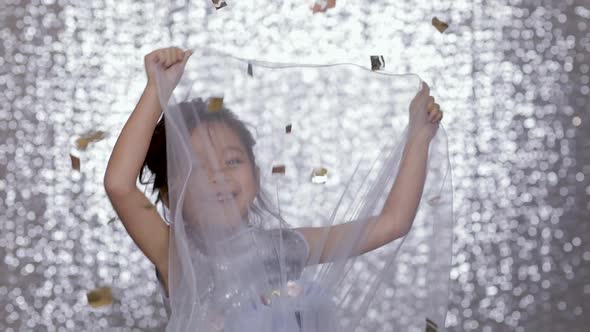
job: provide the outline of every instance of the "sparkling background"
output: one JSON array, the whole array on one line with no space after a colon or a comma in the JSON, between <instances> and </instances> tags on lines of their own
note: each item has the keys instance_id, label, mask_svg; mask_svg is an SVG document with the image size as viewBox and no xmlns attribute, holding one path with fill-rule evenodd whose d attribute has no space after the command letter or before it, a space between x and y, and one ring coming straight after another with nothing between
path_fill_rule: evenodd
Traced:
<instances>
[{"instance_id":1,"label":"sparkling background","mask_svg":"<svg viewBox=\"0 0 590 332\"><path fill-rule=\"evenodd\" d=\"M590 117L587 105L590 101L590 1L457 0L432 3L393 1L338 0L335 9L312 16L306 1L234 1L217 13L207 0L181 1L31 1L3 0L0 4L0 310L0 330L33 330L37 331L115 329L155 331L162 329L166 319L151 264L132 242L120 222L107 223L115 215L101 185L107 161L118 134L144 87L143 56L155 48L172 45L195 47L205 45L238 55L268 60L313 63L351 62L369 66L369 55L383 54L389 71L417 73L428 82L444 110L454 172L456 228L450 304L446 325L453 331L583 331L590 323ZM87 304L86 291L103 286L113 287L114 305L95 310ZM82 153L73 149L76 136L92 129L106 130L109 136ZM452 24L442 35L429 24L433 15ZM78 154L82 165L80 174L71 170L69 153Z\"/></svg>"}]
</instances>

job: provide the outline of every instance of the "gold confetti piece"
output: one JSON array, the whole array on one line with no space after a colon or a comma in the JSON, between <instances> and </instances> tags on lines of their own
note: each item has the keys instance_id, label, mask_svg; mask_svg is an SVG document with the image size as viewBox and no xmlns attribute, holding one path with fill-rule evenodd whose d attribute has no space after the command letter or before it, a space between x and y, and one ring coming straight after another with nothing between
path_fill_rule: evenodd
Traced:
<instances>
[{"instance_id":1,"label":"gold confetti piece","mask_svg":"<svg viewBox=\"0 0 590 332\"><path fill-rule=\"evenodd\" d=\"M101 287L103 288L98 288L94 290L87 293L87 299L89 304L94 308L96 308L112 304L112 293L110 287Z\"/></svg>"},{"instance_id":2,"label":"gold confetti piece","mask_svg":"<svg viewBox=\"0 0 590 332\"><path fill-rule=\"evenodd\" d=\"M74 170L79 171L80 171L80 169L81 163L79 158L71 154L70 155L72 167Z\"/></svg>"},{"instance_id":3,"label":"gold confetti piece","mask_svg":"<svg viewBox=\"0 0 590 332\"><path fill-rule=\"evenodd\" d=\"M212 2L216 10L218 10L222 8L227 6L227 3L223 0L212 0Z\"/></svg>"},{"instance_id":4,"label":"gold confetti piece","mask_svg":"<svg viewBox=\"0 0 590 332\"><path fill-rule=\"evenodd\" d=\"M99 141L105 138L106 137L105 132L101 131L91 131L87 133L82 135L81 137L77 138L75 143L77 148L80 150L86 150L89 144L95 142Z\"/></svg>"},{"instance_id":5,"label":"gold confetti piece","mask_svg":"<svg viewBox=\"0 0 590 332\"><path fill-rule=\"evenodd\" d=\"M276 289L273 290L269 292L266 292L266 294L260 296L261 301L263 304L268 306L269 305L272 303L272 297L280 297L281 295L281 294L280 290Z\"/></svg>"},{"instance_id":6,"label":"gold confetti piece","mask_svg":"<svg viewBox=\"0 0 590 332\"><path fill-rule=\"evenodd\" d=\"M209 99L208 110L210 112L215 112L221 110L223 106L223 97L212 97Z\"/></svg>"},{"instance_id":7,"label":"gold confetti piece","mask_svg":"<svg viewBox=\"0 0 590 332\"><path fill-rule=\"evenodd\" d=\"M251 63L248 63L247 72L249 76L253 77L253 67Z\"/></svg>"},{"instance_id":8,"label":"gold confetti piece","mask_svg":"<svg viewBox=\"0 0 590 332\"><path fill-rule=\"evenodd\" d=\"M327 181L327 174L328 172L326 168L320 167L322 168L316 168L312 171L312 175L311 179L312 183L321 184L328 182Z\"/></svg>"},{"instance_id":9,"label":"gold confetti piece","mask_svg":"<svg viewBox=\"0 0 590 332\"><path fill-rule=\"evenodd\" d=\"M371 70L373 70L374 71L383 69L385 66L384 56L370 56L371 66Z\"/></svg>"},{"instance_id":10,"label":"gold confetti piece","mask_svg":"<svg viewBox=\"0 0 590 332\"><path fill-rule=\"evenodd\" d=\"M425 332L437 332L438 328L437 324L435 323L431 320L427 318L426 319L426 327Z\"/></svg>"},{"instance_id":11,"label":"gold confetti piece","mask_svg":"<svg viewBox=\"0 0 590 332\"><path fill-rule=\"evenodd\" d=\"M285 129L285 130L287 134L291 133L292 127L292 125L290 124L286 126Z\"/></svg>"},{"instance_id":12,"label":"gold confetti piece","mask_svg":"<svg viewBox=\"0 0 590 332\"><path fill-rule=\"evenodd\" d=\"M441 33L443 33L449 26L449 24L440 20L436 17L433 17L432 20L432 25Z\"/></svg>"},{"instance_id":13,"label":"gold confetti piece","mask_svg":"<svg viewBox=\"0 0 590 332\"><path fill-rule=\"evenodd\" d=\"M284 165L277 165L279 166L274 166L272 169L272 174L285 174L285 171L286 169Z\"/></svg>"},{"instance_id":14,"label":"gold confetti piece","mask_svg":"<svg viewBox=\"0 0 590 332\"><path fill-rule=\"evenodd\" d=\"M334 8L336 4L336 0L322 0L318 2L320 3L315 3L313 7L312 6L312 11L314 14L320 12L325 12L329 9Z\"/></svg>"}]
</instances>

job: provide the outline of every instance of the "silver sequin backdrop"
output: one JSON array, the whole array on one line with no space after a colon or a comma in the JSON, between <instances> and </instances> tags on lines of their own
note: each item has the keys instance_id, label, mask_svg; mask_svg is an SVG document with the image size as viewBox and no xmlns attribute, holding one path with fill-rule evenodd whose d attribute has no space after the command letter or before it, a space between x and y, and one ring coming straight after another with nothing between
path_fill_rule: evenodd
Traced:
<instances>
[{"instance_id":1,"label":"silver sequin backdrop","mask_svg":"<svg viewBox=\"0 0 590 332\"><path fill-rule=\"evenodd\" d=\"M354 62L369 67L369 55L384 55L387 70L398 73L416 72L430 84L445 113L444 124L448 132L454 176L456 225L450 303L446 324L450 331L587 331L590 324L590 21L590 0L448 0L434 1L336 0L336 7L323 14L311 15L308 0L262 1L228 0L229 7L216 12L209 0L146 1L0 0L0 331L162 330L166 319L151 265L132 242L119 221L109 222L114 216L101 184L108 156L145 83L142 56L155 48L172 45L206 45L239 55L267 60L310 63ZM101 286L111 287L114 299L110 306L94 309L87 304L86 292ZM108 137L78 154L73 147L75 137L90 130L105 130ZM233 7L243 11L239 21L223 22L223 11ZM443 35L430 25L433 15L451 24ZM72 170L70 153L77 153L82 165L79 173ZM203 33L204 27L217 33Z\"/></svg>"}]
</instances>

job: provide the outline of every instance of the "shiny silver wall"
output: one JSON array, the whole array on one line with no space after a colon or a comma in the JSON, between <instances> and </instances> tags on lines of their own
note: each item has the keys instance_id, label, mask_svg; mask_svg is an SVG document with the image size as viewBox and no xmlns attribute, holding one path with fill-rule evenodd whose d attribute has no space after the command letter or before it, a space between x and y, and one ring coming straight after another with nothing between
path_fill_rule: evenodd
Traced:
<instances>
[{"instance_id":1,"label":"shiny silver wall","mask_svg":"<svg viewBox=\"0 0 590 332\"><path fill-rule=\"evenodd\" d=\"M148 1L1 0L0 11L0 331L106 330L121 327L126 330L159 331L165 324L165 315L150 263L134 245L119 221L108 223L114 215L103 190L102 179L110 151L145 82L143 55L158 47L173 45L196 47L206 45L236 54L270 60L315 63L352 62L369 66L368 55L381 54L386 57L386 69L397 73L414 72L430 83L446 114L444 124L449 134L455 185L456 241L447 327L454 331L586 331L590 325L590 167L590 0L527 1L523 0L390 1L338 0L335 9L311 16L307 0L265 1L228 0L229 6L216 13L208 0ZM107 130L107 139L92 145L80 156L81 172L72 171L69 154L74 151L73 140L80 134L93 129ZM86 301L86 291L103 286L113 287L114 303L104 308L92 309ZM442 35L429 24L433 15L450 22L452 26ZM243 13L239 21L224 21L224 10L239 10Z\"/></svg>"}]
</instances>

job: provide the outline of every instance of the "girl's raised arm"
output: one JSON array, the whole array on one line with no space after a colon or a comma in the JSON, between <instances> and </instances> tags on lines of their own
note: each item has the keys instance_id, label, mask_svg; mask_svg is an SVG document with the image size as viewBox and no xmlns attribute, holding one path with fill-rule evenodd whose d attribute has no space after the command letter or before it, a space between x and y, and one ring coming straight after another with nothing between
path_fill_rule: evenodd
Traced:
<instances>
[{"instance_id":1,"label":"girl's raised arm","mask_svg":"<svg viewBox=\"0 0 590 332\"><path fill-rule=\"evenodd\" d=\"M168 243L168 227L155 208L150 208L151 202L137 187L136 183L140 170L143 165L156 124L162 113L155 81L155 67L160 66L164 74L179 78L190 53L176 48L166 48L157 50L145 56L145 63L148 80L146 87L137 105L122 130L114 147L105 172L104 185L108 196L116 212L129 234L137 245L156 267L166 282L167 277Z\"/></svg>"},{"instance_id":2,"label":"girl's raised arm","mask_svg":"<svg viewBox=\"0 0 590 332\"><path fill-rule=\"evenodd\" d=\"M347 247L351 240L357 237L358 227L354 221L326 227L308 227L299 229L306 239L310 246L309 264L325 263L342 257L343 251L347 257L360 255L380 247L398 238L405 236L411 227L417 211L426 179L427 164L429 145L437 131L438 127L443 115L439 106L431 96L429 86L425 82L423 87L413 100L410 106L410 116L408 138L405 146L398 173L380 214L361 221L367 223L367 227L363 228L359 243L352 251Z\"/></svg>"}]
</instances>

